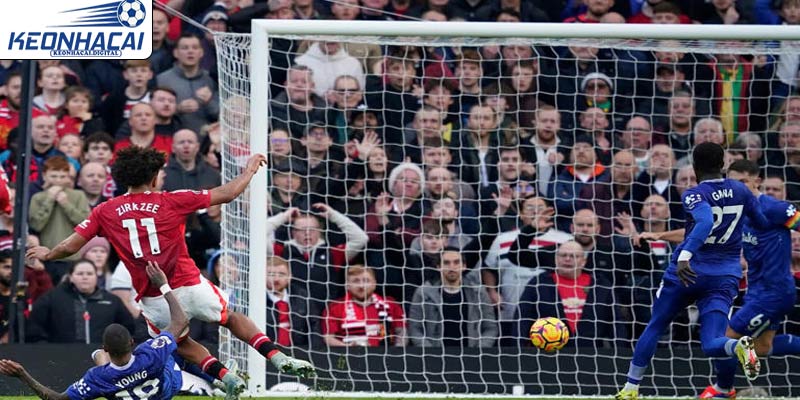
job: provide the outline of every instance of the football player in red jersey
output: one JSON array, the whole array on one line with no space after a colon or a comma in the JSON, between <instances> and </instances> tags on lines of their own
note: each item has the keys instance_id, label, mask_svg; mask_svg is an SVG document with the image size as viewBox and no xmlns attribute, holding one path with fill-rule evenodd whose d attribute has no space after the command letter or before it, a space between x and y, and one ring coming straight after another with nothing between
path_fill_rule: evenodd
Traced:
<instances>
[{"instance_id":1,"label":"football player in red jersey","mask_svg":"<svg viewBox=\"0 0 800 400\"><path fill-rule=\"evenodd\" d=\"M85 221L76 226L74 233L51 250L40 246L29 249L26 256L46 261L60 259L75 253L87 242L97 235L107 238L130 272L139 303L152 334L156 334L169 324L169 308L162 294L164 289L151 286L146 273L147 261L153 261L161 265L168 278L168 283L189 317L208 322L217 322L228 329L238 338L248 343L271 361L273 365L283 372L306 377L314 374L314 368L310 363L287 356L280 351L247 316L227 309L227 296L220 289L201 276L198 268L189 256L184 238L186 216L209 206L231 202L244 191L261 166L266 165L266 158L260 154L251 156L243 173L235 179L211 190L162 192L156 190L159 173L165 163L165 156L156 149L133 146L119 151L111 172L116 182L128 188L127 194L109 200L96 207ZM198 365L206 372L226 383L226 389L236 397L244 388L244 383L234 373L230 373L207 349L187 336L185 331L181 337L178 352L182 357Z\"/></svg>"}]
</instances>

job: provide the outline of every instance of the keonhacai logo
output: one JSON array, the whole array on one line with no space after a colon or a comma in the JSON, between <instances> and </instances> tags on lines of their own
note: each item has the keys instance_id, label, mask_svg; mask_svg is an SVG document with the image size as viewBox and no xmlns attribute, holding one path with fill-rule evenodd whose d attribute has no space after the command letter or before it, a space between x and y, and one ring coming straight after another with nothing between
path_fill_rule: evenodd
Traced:
<instances>
[{"instance_id":1,"label":"keonhacai logo","mask_svg":"<svg viewBox=\"0 0 800 400\"><path fill-rule=\"evenodd\" d=\"M39 6L34 10L30 10L29 14L39 13L35 16L31 15L29 21L18 30L21 15L14 16L10 13L0 16L0 34L6 37L7 49L1 49L7 54L0 54L0 58L25 59L64 58L108 58L141 59L149 57L152 50L152 0L70 0L70 9L63 9L65 2L54 0L30 0L16 4L14 11L25 14L32 7L21 3L33 3ZM10 24L3 24L10 15L14 17ZM44 16L41 10L48 10ZM49 8L44 8L45 4L49 4Z\"/></svg>"}]
</instances>

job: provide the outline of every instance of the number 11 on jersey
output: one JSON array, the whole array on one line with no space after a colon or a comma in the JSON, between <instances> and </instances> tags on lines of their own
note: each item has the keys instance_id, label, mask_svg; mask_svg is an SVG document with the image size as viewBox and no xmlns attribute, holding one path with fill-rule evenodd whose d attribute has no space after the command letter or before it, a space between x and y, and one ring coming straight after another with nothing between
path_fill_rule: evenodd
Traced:
<instances>
[{"instance_id":1,"label":"number 11 on jersey","mask_svg":"<svg viewBox=\"0 0 800 400\"><path fill-rule=\"evenodd\" d=\"M139 234L136 219L126 219L122 221L123 227L127 229L129 233L129 237L132 251L135 258L141 258L144 254L139 239ZM146 229L150 248L152 254L156 255L160 254L160 245L158 240L157 231L154 218L144 218L139 221L141 226L142 226Z\"/></svg>"}]
</instances>

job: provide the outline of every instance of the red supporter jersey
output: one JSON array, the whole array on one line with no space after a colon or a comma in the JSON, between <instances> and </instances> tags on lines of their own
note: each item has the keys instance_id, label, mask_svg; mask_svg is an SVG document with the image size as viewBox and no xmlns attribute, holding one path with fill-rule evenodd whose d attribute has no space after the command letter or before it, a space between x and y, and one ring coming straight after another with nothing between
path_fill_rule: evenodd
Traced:
<instances>
[{"instance_id":1,"label":"red supporter jersey","mask_svg":"<svg viewBox=\"0 0 800 400\"><path fill-rule=\"evenodd\" d=\"M186 216L200 209L210 207L210 192L206 190L200 191L181 190L173 192L148 192L133 194L129 193L109 200L95 207L87 219L75 227L75 232L88 240L96 236L103 236L109 241L131 274L133 286L138 295L137 299L143 297L156 297L161 295L158 287L151 287L145 270L147 261L157 261L165 273L172 288L194 285L200 283L200 274L199 270L189 255L185 241L185 224Z\"/></svg>"},{"instance_id":2,"label":"red supporter jersey","mask_svg":"<svg viewBox=\"0 0 800 400\"><path fill-rule=\"evenodd\" d=\"M148 147L153 148L162 152L164 152L168 159L171 154L172 146L172 137L163 135L155 134L153 140ZM128 147L132 145L129 136L118 141L115 146L115 152Z\"/></svg>"}]
</instances>

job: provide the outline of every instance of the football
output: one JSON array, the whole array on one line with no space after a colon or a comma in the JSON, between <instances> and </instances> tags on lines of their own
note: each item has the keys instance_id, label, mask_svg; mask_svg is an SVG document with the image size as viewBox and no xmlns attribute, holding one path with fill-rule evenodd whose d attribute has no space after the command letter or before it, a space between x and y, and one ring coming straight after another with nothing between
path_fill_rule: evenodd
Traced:
<instances>
[{"instance_id":1,"label":"football","mask_svg":"<svg viewBox=\"0 0 800 400\"><path fill-rule=\"evenodd\" d=\"M117 9L117 15L120 23L124 26L132 28L139 26L145 20L145 6L138 0L122 0Z\"/></svg>"},{"instance_id":2,"label":"football","mask_svg":"<svg viewBox=\"0 0 800 400\"><path fill-rule=\"evenodd\" d=\"M569 339L569 330L565 323L558 319L551 317L536 319L530 330L530 338L534 346L548 352L556 351L562 349L567 343Z\"/></svg>"}]
</instances>

